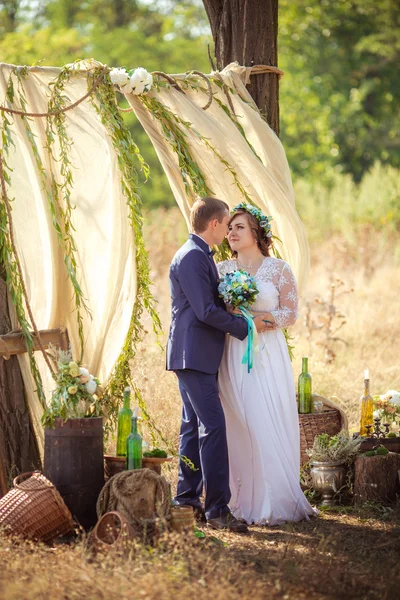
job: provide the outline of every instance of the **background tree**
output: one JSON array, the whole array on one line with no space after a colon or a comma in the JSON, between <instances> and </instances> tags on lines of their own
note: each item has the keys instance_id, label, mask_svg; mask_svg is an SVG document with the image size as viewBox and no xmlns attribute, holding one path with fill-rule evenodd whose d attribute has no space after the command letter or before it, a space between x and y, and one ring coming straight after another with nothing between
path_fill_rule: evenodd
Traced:
<instances>
[{"instance_id":1,"label":"background tree","mask_svg":"<svg viewBox=\"0 0 400 600\"><path fill-rule=\"evenodd\" d=\"M278 66L277 36L278 32L278 0L202 0L209 19L215 47L215 53L218 70L222 69L231 62L236 61L241 65L248 66L259 64ZM249 91L258 106L275 132L279 134L279 98L278 77L272 74L254 76L249 87Z\"/></svg>"},{"instance_id":2,"label":"background tree","mask_svg":"<svg viewBox=\"0 0 400 600\"><path fill-rule=\"evenodd\" d=\"M396 74L400 58L400 4L395 0L341 0L300 0L294 3L289 0L281 0L279 36L280 44L280 64L285 73L284 83L281 87L282 137L293 172L311 179L323 177L328 184L334 172L350 173L357 183L376 161L400 167L400 80Z\"/></svg>"}]
</instances>

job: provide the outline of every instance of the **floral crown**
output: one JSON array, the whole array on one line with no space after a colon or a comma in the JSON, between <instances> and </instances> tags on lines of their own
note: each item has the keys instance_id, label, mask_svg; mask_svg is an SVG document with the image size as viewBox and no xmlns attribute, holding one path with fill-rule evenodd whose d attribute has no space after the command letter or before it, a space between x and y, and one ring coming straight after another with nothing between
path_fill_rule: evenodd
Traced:
<instances>
[{"instance_id":1,"label":"floral crown","mask_svg":"<svg viewBox=\"0 0 400 600\"><path fill-rule=\"evenodd\" d=\"M247 212L256 218L260 227L263 229L267 238L272 238L272 232L270 222L272 220L272 216L265 216L260 209L254 206L244 202L243 202L235 206L231 211L231 215L233 215L239 211L243 211Z\"/></svg>"}]
</instances>

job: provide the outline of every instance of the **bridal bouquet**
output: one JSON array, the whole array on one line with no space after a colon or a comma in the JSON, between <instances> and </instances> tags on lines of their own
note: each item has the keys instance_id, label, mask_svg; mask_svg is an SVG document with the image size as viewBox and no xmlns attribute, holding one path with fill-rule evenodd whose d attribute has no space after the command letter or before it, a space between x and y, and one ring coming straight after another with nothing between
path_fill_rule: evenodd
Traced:
<instances>
[{"instance_id":1,"label":"bridal bouquet","mask_svg":"<svg viewBox=\"0 0 400 600\"><path fill-rule=\"evenodd\" d=\"M253 277L243 270L237 270L226 274L222 279L218 287L219 294L226 304L228 304L235 308L249 308L251 304L253 304L259 291L254 277Z\"/></svg>"},{"instance_id":2,"label":"bridal bouquet","mask_svg":"<svg viewBox=\"0 0 400 600\"><path fill-rule=\"evenodd\" d=\"M52 354L57 367L57 371L55 377L56 386L52 393L51 401L42 418L43 427L52 427L55 418L61 418L65 420L72 418L80 418L94 416L100 416L101 412L101 408L98 402L98 398L102 395L102 389L99 380L77 362L73 360L71 351L65 351L51 347Z\"/></svg>"},{"instance_id":3,"label":"bridal bouquet","mask_svg":"<svg viewBox=\"0 0 400 600\"><path fill-rule=\"evenodd\" d=\"M254 303L259 292L255 278L242 269L227 273L223 276L218 286L219 296L228 304L235 308L239 309L243 317L247 322L248 328L247 347L241 363L247 365L249 373L253 365L254 350L258 350L257 332L253 322L253 317L247 309Z\"/></svg>"}]
</instances>

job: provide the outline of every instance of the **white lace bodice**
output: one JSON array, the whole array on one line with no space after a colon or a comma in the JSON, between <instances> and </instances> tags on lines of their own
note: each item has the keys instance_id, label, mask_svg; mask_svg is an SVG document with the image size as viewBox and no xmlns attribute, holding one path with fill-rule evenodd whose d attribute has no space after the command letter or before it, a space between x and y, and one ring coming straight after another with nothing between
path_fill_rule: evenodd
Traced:
<instances>
[{"instance_id":1,"label":"white lace bodice","mask_svg":"<svg viewBox=\"0 0 400 600\"><path fill-rule=\"evenodd\" d=\"M255 275L259 291L256 301L251 307L252 312L270 312L273 316L278 327L284 328L293 325L298 316L298 298L296 281L290 267L285 261L272 257L266 257ZM228 260L217 264L217 266L220 276L238 269L236 260Z\"/></svg>"}]
</instances>

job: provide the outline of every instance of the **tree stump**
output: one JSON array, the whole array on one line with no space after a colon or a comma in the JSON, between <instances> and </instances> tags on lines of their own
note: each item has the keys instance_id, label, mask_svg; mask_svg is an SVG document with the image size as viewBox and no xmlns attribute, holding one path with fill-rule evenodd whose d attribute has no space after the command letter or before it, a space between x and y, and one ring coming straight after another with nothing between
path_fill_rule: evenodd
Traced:
<instances>
[{"instance_id":1,"label":"tree stump","mask_svg":"<svg viewBox=\"0 0 400 600\"><path fill-rule=\"evenodd\" d=\"M390 453L384 456L358 456L355 462L355 475L354 494L355 504L361 504L367 501L373 501L383 503L392 502L396 500L396 494L400 493L400 454Z\"/></svg>"}]
</instances>

